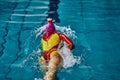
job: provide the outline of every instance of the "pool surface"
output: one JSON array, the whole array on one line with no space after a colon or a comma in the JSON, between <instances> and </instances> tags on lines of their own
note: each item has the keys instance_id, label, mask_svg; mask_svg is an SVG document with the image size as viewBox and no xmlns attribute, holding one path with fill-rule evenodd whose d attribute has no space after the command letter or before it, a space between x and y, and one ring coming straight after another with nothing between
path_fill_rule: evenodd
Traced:
<instances>
[{"instance_id":1,"label":"pool surface","mask_svg":"<svg viewBox=\"0 0 120 80\"><path fill-rule=\"evenodd\" d=\"M36 78L42 78L42 74L37 68L37 57L36 50L38 49L39 45L39 39L36 39L35 29L40 27L46 24L46 18L50 17L54 19L56 24L56 25L63 26L70 26L70 27L74 32L75 30L75 35L78 37L74 39L72 38L71 38L75 44L75 48L73 51L73 55L77 56L81 56L81 60L80 64L77 64L70 68L64 69L62 69L58 72L56 80L120 80L120 25L120 1L118 0L0 0L0 80L33 80Z\"/></svg>"}]
</instances>

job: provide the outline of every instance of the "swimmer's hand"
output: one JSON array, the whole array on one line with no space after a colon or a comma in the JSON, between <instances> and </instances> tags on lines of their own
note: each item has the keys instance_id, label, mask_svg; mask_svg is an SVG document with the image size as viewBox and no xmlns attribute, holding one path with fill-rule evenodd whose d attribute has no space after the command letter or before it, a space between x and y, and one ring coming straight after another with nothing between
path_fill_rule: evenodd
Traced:
<instances>
[{"instance_id":1,"label":"swimmer's hand","mask_svg":"<svg viewBox=\"0 0 120 80\"><path fill-rule=\"evenodd\" d=\"M74 47L74 45L70 44L68 44L67 46L71 51Z\"/></svg>"},{"instance_id":2,"label":"swimmer's hand","mask_svg":"<svg viewBox=\"0 0 120 80\"><path fill-rule=\"evenodd\" d=\"M43 64L45 61L46 60L42 57L44 56L40 57L38 57L39 63L39 64Z\"/></svg>"}]
</instances>

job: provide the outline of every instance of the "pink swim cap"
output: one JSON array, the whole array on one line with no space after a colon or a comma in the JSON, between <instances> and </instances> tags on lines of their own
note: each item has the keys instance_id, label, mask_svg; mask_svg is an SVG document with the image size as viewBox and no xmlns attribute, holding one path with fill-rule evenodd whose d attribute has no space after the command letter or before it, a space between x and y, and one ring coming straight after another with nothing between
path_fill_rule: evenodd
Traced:
<instances>
[{"instance_id":1,"label":"pink swim cap","mask_svg":"<svg viewBox=\"0 0 120 80\"><path fill-rule=\"evenodd\" d=\"M48 24L46 26L46 31L44 32L48 33L52 33L55 32L55 27L53 23L53 20L50 18L48 18Z\"/></svg>"}]
</instances>

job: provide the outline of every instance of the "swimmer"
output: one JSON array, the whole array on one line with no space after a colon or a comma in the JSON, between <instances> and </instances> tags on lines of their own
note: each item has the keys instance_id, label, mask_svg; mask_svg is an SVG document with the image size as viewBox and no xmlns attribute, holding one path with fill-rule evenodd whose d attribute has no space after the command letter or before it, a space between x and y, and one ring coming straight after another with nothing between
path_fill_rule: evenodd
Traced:
<instances>
[{"instance_id":1,"label":"swimmer","mask_svg":"<svg viewBox=\"0 0 120 80\"><path fill-rule=\"evenodd\" d=\"M62 60L63 60L60 54L59 53L59 46L62 41L66 42L67 44L67 46L71 51L74 47L74 45L72 41L65 35L59 32L56 32L55 25L54 27L53 20L50 18L47 19L48 23L46 26L46 27L45 31L41 40L42 46L42 55L43 55L42 57L38 57L39 61L39 65L40 64L47 66L48 66L47 69L44 70L44 75L43 80L54 80L55 75L59 68L62 64Z\"/></svg>"}]
</instances>

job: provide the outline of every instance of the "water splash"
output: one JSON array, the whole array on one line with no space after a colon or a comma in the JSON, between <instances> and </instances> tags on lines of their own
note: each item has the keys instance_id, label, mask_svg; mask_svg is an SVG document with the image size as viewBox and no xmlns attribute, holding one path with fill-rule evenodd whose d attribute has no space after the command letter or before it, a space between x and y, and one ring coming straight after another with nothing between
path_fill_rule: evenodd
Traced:
<instances>
[{"instance_id":1,"label":"water splash","mask_svg":"<svg viewBox=\"0 0 120 80\"><path fill-rule=\"evenodd\" d=\"M68 49L65 45L61 50L60 48L60 53L63 59L63 68L67 68L72 67L77 63L78 64L80 64L81 60L81 57L79 56L74 56L70 49Z\"/></svg>"},{"instance_id":2,"label":"water splash","mask_svg":"<svg viewBox=\"0 0 120 80\"><path fill-rule=\"evenodd\" d=\"M78 38L77 37L75 34L76 34L75 31L70 28L70 26L59 26L55 25L57 31L59 31L66 35L70 38L74 40Z\"/></svg>"}]
</instances>

